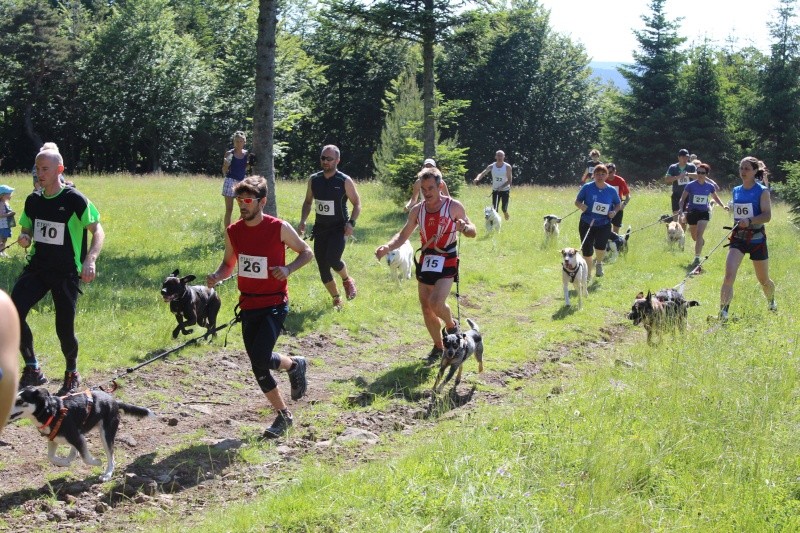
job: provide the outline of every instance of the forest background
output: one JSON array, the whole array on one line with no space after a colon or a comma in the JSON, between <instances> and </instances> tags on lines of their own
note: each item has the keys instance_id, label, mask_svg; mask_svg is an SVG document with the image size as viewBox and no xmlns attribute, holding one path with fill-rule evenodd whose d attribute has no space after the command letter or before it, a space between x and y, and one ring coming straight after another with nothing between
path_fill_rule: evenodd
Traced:
<instances>
[{"instance_id":1,"label":"forest background","mask_svg":"<svg viewBox=\"0 0 800 533\"><path fill-rule=\"evenodd\" d=\"M301 179L316 170L319 147L330 142L342 148L342 170L357 179L392 179L431 154L447 160L448 178L470 178L492 161L495 149L502 148L515 168L516 183L573 183L582 172L588 149L596 147L631 181L657 179L684 146L711 164L718 181L733 183L739 158L752 153L767 162L776 180L783 179L800 155L800 30L795 24L795 0L782 0L766 32L771 33L771 53L765 54L753 47L715 46L707 42L690 46L678 35L679 21L665 17L664 0L653 0L643 11L634 63L619 68L629 86L625 93L593 76L584 47L550 28L548 12L534 0L516 0L506 3L415 2L411 0L385 0L362 6L346 0L280 0L275 45L274 167L276 179ZM42 142L57 141L69 172L218 173L233 130L253 130L259 1L249 0L0 0L0 171L28 170ZM434 57L436 153L423 153L424 113L420 99L426 51L411 27L389 33L375 22L376 15L395 25L415 23L391 17L429 7L435 38Z\"/></svg>"}]
</instances>

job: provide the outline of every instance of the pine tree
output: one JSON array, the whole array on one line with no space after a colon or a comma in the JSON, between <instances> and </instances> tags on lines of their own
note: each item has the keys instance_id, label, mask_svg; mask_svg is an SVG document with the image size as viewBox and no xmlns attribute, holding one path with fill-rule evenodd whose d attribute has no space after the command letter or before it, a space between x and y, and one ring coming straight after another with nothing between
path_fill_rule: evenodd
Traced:
<instances>
[{"instance_id":1,"label":"pine tree","mask_svg":"<svg viewBox=\"0 0 800 533\"><path fill-rule=\"evenodd\" d=\"M608 154L630 174L641 176L660 176L679 148L687 118L682 109L679 87L679 71L685 57L678 49L685 40L676 34L680 19L672 21L667 18L664 8L665 0L652 0L649 6L651 11L650 16L641 16L645 24L645 29L634 32L641 49L634 52L634 64L619 68L630 87L630 92L620 94L615 113L608 117L607 135L605 142Z\"/></svg>"}]
</instances>

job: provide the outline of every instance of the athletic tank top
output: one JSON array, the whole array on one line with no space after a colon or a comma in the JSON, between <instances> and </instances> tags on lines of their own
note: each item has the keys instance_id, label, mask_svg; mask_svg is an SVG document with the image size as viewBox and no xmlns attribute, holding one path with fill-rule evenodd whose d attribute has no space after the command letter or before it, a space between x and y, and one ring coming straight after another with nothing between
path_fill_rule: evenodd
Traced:
<instances>
[{"instance_id":1,"label":"athletic tank top","mask_svg":"<svg viewBox=\"0 0 800 533\"><path fill-rule=\"evenodd\" d=\"M349 218L345 182L348 176L338 170L332 177L326 178L321 171L311 176L311 188L314 201L314 210L316 214L315 224L328 225L344 225Z\"/></svg>"},{"instance_id":2,"label":"athletic tank top","mask_svg":"<svg viewBox=\"0 0 800 533\"><path fill-rule=\"evenodd\" d=\"M507 180L507 169L509 166L509 164L504 162L502 167L498 168L496 164L492 164L492 168L491 172L492 176L492 189L495 191L506 191L510 190L510 185L507 185L501 188L500 186Z\"/></svg>"},{"instance_id":3,"label":"athletic tank top","mask_svg":"<svg viewBox=\"0 0 800 533\"><path fill-rule=\"evenodd\" d=\"M239 304L242 310L259 309L284 304L288 301L288 287L287 280L276 280L270 272L269 268L285 265L285 246L281 239L282 220L264 214L264 219L258 226L247 226L243 220L239 220L226 228L237 259L238 271L237 281L240 294Z\"/></svg>"},{"instance_id":4,"label":"athletic tank top","mask_svg":"<svg viewBox=\"0 0 800 533\"><path fill-rule=\"evenodd\" d=\"M450 213L451 199L443 196L441 208L433 213L428 212L424 203L420 206L418 222L420 230L421 243L424 248L421 253L426 253L426 250L435 250L440 252L453 251L449 249L456 243L458 235L456 229L456 225ZM433 241L428 243L429 239Z\"/></svg>"}]
</instances>

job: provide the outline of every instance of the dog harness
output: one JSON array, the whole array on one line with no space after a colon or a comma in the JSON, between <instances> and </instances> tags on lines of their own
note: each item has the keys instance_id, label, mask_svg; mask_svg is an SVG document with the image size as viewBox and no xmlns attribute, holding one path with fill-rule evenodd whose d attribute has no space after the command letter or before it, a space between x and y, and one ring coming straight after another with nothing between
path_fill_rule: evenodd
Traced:
<instances>
[{"instance_id":1,"label":"dog harness","mask_svg":"<svg viewBox=\"0 0 800 533\"><path fill-rule=\"evenodd\" d=\"M83 426L87 423L94 407L94 401L93 396L90 390L87 389L82 392L70 394L58 398L60 407L57 413L58 417L48 435L48 440L53 441L59 433L62 424L69 410L63 403L63 398L82 394L86 396L87 400L86 409L86 415ZM41 431L48 427L53 421L56 415L52 414L45 423L37 428Z\"/></svg>"},{"instance_id":2,"label":"dog harness","mask_svg":"<svg viewBox=\"0 0 800 533\"><path fill-rule=\"evenodd\" d=\"M565 265L564 266L562 262L562 269L570 278L570 282L574 283L574 281L576 277L580 271L583 265L579 263L574 271L571 271L567 269Z\"/></svg>"}]
</instances>

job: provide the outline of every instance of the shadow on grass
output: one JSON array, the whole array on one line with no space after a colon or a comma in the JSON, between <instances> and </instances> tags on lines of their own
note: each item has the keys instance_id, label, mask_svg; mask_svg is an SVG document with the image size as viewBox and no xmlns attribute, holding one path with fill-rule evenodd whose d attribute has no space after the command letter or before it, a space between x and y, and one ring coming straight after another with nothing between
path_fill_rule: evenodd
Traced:
<instances>
[{"instance_id":1,"label":"shadow on grass","mask_svg":"<svg viewBox=\"0 0 800 533\"><path fill-rule=\"evenodd\" d=\"M471 401L477 388L474 384L466 394L459 394L456 386L452 386L448 394L440 395L432 395L426 410L424 418L426 419L439 417L451 410L464 406Z\"/></svg>"},{"instance_id":2,"label":"shadow on grass","mask_svg":"<svg viewBox=\"0 0 800 533\"><path fill-rule=\"evenodd\" d=\"M572 306L563 305L550 317L554 320L561 320L576 313L578 310L577 306L571 305Z\"/></svg>"},{"instance_id":3,"label":"shadow on grass","mask_svg":"<svg viewBox=\"0 0 800 533\"><path fill-rule=\"evenodd\" d=\"M418 401L424 397L426 393L420 392L419 387L429 381L434 368L427 365L422 361L397 366L380 376L370 383L362 375L338 381L352 383L363 390L350 398L350 403L362 406L369 406L379 397L386 397L402 399L413 402Z\"/></svg>"}]
</instances>

